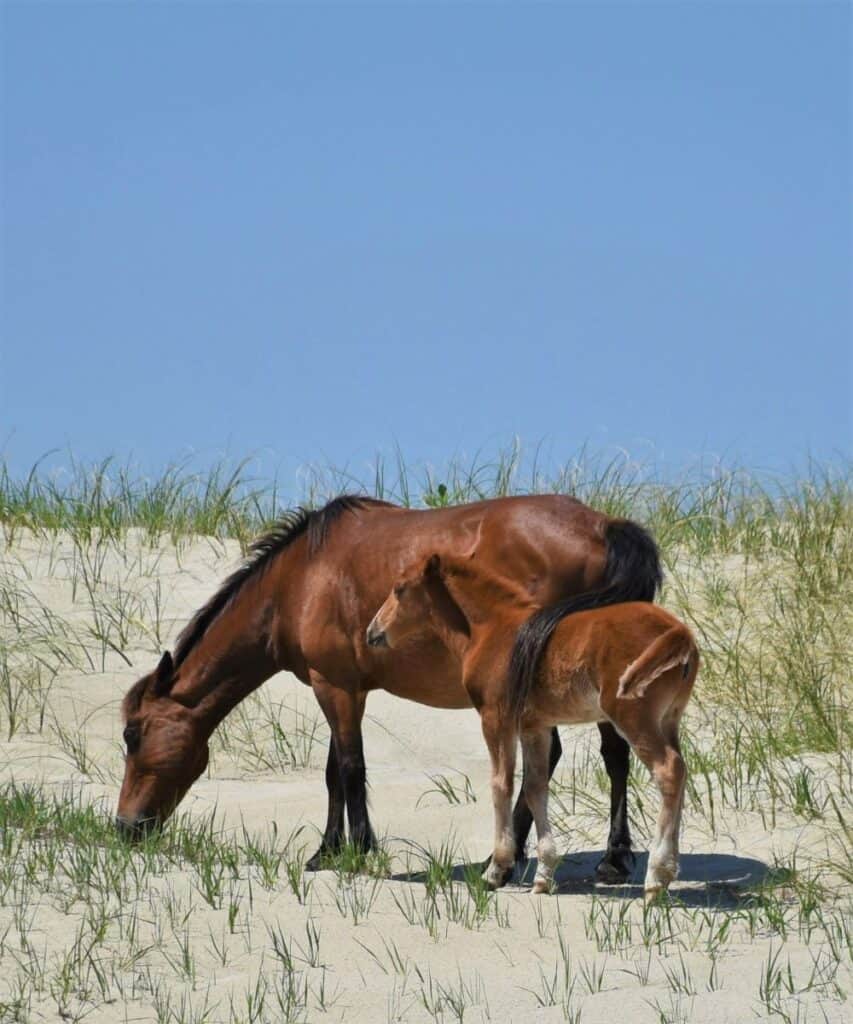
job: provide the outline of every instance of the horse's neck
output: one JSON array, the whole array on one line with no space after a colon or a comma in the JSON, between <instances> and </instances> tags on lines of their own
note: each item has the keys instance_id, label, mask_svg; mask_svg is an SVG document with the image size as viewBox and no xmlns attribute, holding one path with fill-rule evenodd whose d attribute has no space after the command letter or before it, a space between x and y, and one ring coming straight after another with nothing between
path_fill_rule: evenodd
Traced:
<instances>
[{"instance_id":1,"label":"horse's neck","mask_svg":"<svg viewBox=\"0 0 853 1024\"><path fill-rule=\"evenodd\" d=\"M271 652L276 645L271 642L270 623L276 618L263 610L274 598L269 591L268 579L247 583L210 625L179 665L171 696L180 702L203 709L213 728L239 703L281 668Z\"/></svg>"}]
</instances>

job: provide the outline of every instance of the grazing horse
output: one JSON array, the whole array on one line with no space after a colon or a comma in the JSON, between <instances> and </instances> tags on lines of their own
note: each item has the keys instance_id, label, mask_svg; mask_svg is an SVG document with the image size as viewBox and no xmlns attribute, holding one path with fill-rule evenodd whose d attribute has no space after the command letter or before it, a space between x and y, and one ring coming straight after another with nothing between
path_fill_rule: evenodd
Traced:
<instances>
[{"instance_id":1,"label":"grazing horse","mask_svg":"<svg viewBox=\"0 0 853 1024\"><path fill-rule=\"evenodd\" d=\"M364 629L404 567L436 550L473 555L486 566L517 583L541 611L531 646L535 650L563 615L580 608L626 600L652 601L662 576L654 540L637 524L601 514L564 495L501 498L441 509L413 510L362 497L340 496L319 510L292 512L252 545L248 558L193 617L178 637L174 655L165 652L156 669L136 682L123 699L125 772L117 809L117 826L132 838L165 820L208 764L208 737L230 711L275 672L287 670L311 687L332 731L326 768L328 817L320 848L307 864L314 869L344 841L344 809L348 814L351 842L365 850L375 843L368 815L361 724L368 692L376 689L438 708L470 708L458 658L429 630L413 636L395 652L376 651L366 643ZM622 882L633 868L626 804L629 746L608 723L601 727L602 753L612 785L610 837L598 873L602 881ZM522 851L533 820L525 802L519 800L514 823L517 846ZM551 772L562 752L555 728L550 744Z\"/></svg>"},{"instance_id":2,"label":"grazing horse","mask_svg":"<svg viewBox=\"0 0 853 1024\"><path fill-rule=\"evenodd\" d=\"M535 607L524 588L482 566L477 558L458 559L434 554L403 574L369 625L366 636L370 646L398 650L412 633L429 626L456 655L462 665L462 683L479 714L492 765L492 789L495 817L495 847L483 877L492 888L504 884L515 857L516 847L510 816L517 742L520 734L523 758L522 794L536 822L538 865L533 892L549 891L558 858L547 813L549 768L548 761L551 730L560 723L610 722L625 738L651 772L663 798L644 885L647 900L668 887L678 870L678 839L686 776L678 738L678 723L691 694L698 667L698 651L689 629L667 611L650 603L624 603L578 612L563 619L553 633L540 664L531 673L518 652L516 634Z\"/></svg>"}]
</instances>

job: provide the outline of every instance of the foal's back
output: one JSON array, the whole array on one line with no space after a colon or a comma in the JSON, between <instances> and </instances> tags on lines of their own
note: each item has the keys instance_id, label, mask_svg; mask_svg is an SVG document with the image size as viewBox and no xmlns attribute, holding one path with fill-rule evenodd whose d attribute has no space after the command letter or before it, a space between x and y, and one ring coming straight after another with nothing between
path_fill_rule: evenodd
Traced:
<instances>
[{"instance_id":1,"label":"foal's back","mask_svg":"<svg viewBox=\"0 0 853 1024\"><path fill-rule=\"evenodd\" d=\"M685 638L691 649L695 649L688 629L676 617L659 606L644 602L630 602L572 614L560 622L550 642L543 659L538 684L530 698L524 718L525 727L564 723L599 722L611 717L607 712L618 697L620 678L655 641L671 633ZM686 703L697 665L689 665L686 674L683 661L660 673L661 685L650 684L646 700L671 704L674 681L678 680Z\"/></svg>"}]
</instances>

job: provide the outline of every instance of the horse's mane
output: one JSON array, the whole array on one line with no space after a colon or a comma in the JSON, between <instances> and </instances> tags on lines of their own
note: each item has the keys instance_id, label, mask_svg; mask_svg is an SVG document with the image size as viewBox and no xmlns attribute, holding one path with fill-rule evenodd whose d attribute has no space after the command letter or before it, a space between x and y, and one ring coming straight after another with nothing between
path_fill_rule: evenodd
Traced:
<instances>
[{"instance_id":1,"label":"horse's mane","mask_svg":"<svg viewBox=\"0 0 853 1024\"><path fill-rule=\"evenodd\" d=\"M195 614L178 636L173 657L176 668L183 662L214 621L250 579L260 576L282 551L303 535L307 535L309 558L322 547L333 524L341 515L372 505L387 505L388 503L362 496L344 495L335 498L320 509L308 510L302 507L286 512L270 530L252 542L247 556L242 565L228 577L216 592Z\"/></svg>"}]
</instances>

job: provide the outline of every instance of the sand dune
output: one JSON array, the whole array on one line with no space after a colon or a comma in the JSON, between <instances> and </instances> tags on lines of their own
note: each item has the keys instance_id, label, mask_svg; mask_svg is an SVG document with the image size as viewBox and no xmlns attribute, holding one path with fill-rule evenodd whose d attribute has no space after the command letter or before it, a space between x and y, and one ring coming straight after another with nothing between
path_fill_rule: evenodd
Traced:
<instances>
[{"instance_id":1,"label":"sand dune","mask_svg":"<svg viewBox=\"0 0 853 1024\"><path fill-rule=\"evenodd\" d=\"M840 994L849 987L849 955L835 962L828 936L849 906L849 891L823 867L823 883L832 882L835 902L823 905L825 923L803 928L802 891L779 885L756 897L794 858L801 873L825 863L831 842L825 822L779 810L772 827L761 813L732 810L718 791L713 827L708 812L687 806L682 866L672 908L643 911L641 887L648 816L656 811L657 797L637 766L631 796L638 860L635 884L615 889L596 887L591 876L606 835L606 792L597 759L595 729L562 730L566 754L555 778L563 861L558 895L533 898L524 879L478 904L465 883L465 869L490 851L492 825L487 762L476 713L429 709L379 693L369 699L365 733L373 822L390 855L390 878L328 871L302 877L300 900L282 872L268 888L245 863L226 881L220 906L206 900L194 868L181 864L146 877L127 903L107 897L111 920L95 955L110 980L106 992L91 980L61 992L62 966L95 898L64 903L57 875L8 888L0 906L0 1020L58 1020L60 1013L94 1022L271 1020L422 1021L706 1021L718 1023L774 1019L843 1021L847 1013ZM112 814L122 770L118 705L129 683L153 665L161 644L167 644L240 554L235 544L203 541L150 548L133 532L121 546L106 546L92 598L83 581L83 557L70 538L19 536L3 550L3 578L25 612L14 626L7 613L2 633L13 674L21 675L55 640L73 654L52 683L40 731L36 696L14 736L0 745L0 780L39 784L52 794L75 792ZM327 732L307 689L285 673L268 682L215 742L211 768L192 790L183 807L194 818L215 812L222 836L240 838L243 830L268 837L274 822L278 849L313 851L326 815L323 770ZM130 634L118 653L93 634L99 600L105 608L127 602ZM424 851L436 852L448 846L455 880L429 891ZM299 764L282 759L269 727L274 720L299 743ZM832 781L838 759L814 755L809 770ZM264 765L240 743L244 728L252 728ZM139 933L133 945L120 921L136 912ZM277 934L293 955L287 971L271 937ZM443 796L435 776L447 777L460 803ZM20 927L23 892L27 893L25 938ZM22 970L35 959L43 964L42 975ZM774 907L780 908L787 926L774 926ZM699 799L709 801L706 784L698 782ZM181 967L184 945L193 966Z\"/></svg>"}]
</instances>

